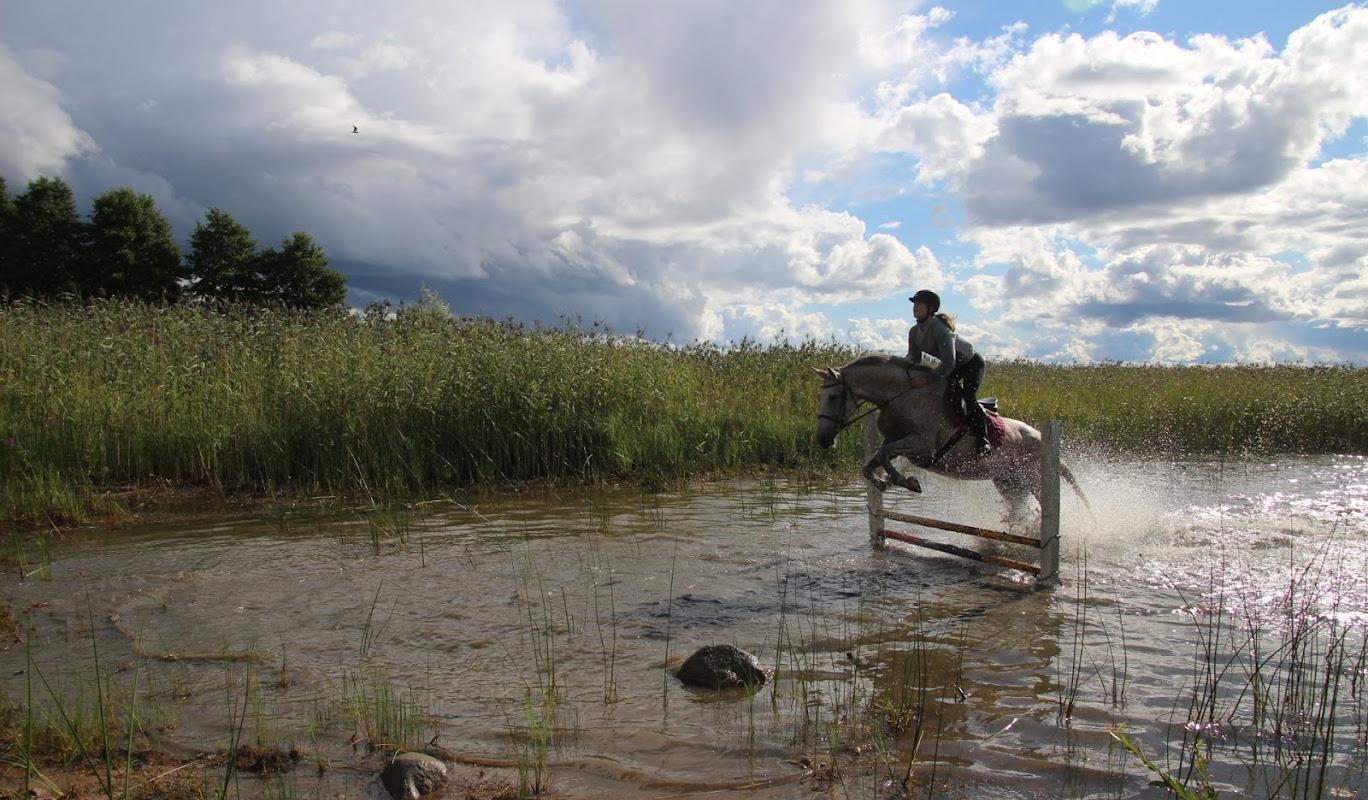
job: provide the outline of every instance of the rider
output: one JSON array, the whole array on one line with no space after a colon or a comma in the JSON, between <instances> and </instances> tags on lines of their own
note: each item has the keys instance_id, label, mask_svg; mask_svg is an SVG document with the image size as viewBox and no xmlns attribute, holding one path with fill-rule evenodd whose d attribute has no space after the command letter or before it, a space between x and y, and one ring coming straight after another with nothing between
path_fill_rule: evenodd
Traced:
<instances>
[{"instance_id":1,"label":"rider","mask_svg":"<svg viewBox=\"0 0 1368 800\"><path fill-rule=\"evenodd\" d=\"M916 325L909 330L907 359L914 363L921 363L923 353L936 357L940 362L934 372L959 385L960 396L964 398L966 420L977 437L976 451L981 457L992 451L987 435L987 419L976 397L986 370L986 363L968 341L956 335L953 317L939 312L940 298L936 293L924 289L918 291L911 297Z\"/></svg>"}]
</instances>

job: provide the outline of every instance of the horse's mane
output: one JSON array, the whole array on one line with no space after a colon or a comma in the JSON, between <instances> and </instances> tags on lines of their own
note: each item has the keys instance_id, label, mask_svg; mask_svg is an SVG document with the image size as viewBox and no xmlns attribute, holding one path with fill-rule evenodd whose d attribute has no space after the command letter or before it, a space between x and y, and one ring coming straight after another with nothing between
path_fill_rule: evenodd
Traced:
<instances>
[{"instance_id":1,"label":"horse's mane","mask_svg":"<svg viewBox=\"0 0 1368 800\"><path fill-rule=\"evenodd\" d=\"M933 372L931 367L923 363L914 363L901 356L882 354L869 354L860 357L846 364L842 369L857 367L895 365L907 370L929 373Z\"/></svg>"},{"instance_id":2,"label":"horse's mane","mask_svg":"<svg viewBox=\"0 0 1368 800\"><path fill-rule=\"evenodd\" d=\"M907 365L911 365L906 359L898 356L883 354L869 354L860 357L846 364L842 369L856 367L879 366L890 364Z\"/></svg>"}]
</instances>

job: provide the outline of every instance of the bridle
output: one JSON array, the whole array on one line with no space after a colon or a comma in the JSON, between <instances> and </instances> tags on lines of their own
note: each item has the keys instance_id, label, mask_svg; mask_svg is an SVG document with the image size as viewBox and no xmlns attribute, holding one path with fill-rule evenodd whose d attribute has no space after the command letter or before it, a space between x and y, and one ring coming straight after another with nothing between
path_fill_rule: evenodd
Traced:
<instances>
[{"instance_id":1,"label":"bridle","mask_svg":"<svg viewBox=\"0 0 1368 800\"><path fill-rule=\"evenodd\" d=\"M857 410L861 401L843 378L837 382L823 384L821 389L825 390L838 385L842 387L840 410L844 411L847 403L846 399L847 395L855 400L855 407ZM837 425L833 437L855 422L855 418L847 420L842 416L820 413L817 419L833 422Z\"/></svg>"},{"instance_id":2,"label":"bridle","mask_svg":"<svg viewBox=\"0 0 1368 800\"><path fill-rule=\"evenodd\" d=\"M915 383L893 397L881 403L865 400L857 396L843 377L839 381L822 384L823 390L839 385L843 388L841 407L843 411L847 403L845 399L847 394L855 400L855 408L858 409L860 404L866 402L870 403L871 407L865 411L848 419L824 413L818 413L818 419L834 422L837 426L832 435L836 436L842 431L870 414L883 409L890 403L918 387Z\"/></svg>"}]
</instances>

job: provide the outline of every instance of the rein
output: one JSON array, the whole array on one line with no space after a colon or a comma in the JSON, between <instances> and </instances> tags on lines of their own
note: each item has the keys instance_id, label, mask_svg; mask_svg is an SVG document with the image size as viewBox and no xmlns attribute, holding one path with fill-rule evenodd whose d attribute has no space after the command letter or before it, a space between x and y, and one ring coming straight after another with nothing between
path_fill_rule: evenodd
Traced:
<instances>
[{"instance_id":1,"label":"rein","mask_svg":"<svg viewBox=\"0 0 1368 800\"><path fill-rule=\"evenodd\" d=\"M864 412L846 419L823 413L818 415L818 419L828 420L837 423L837 428L833 435L837 435L851 425L876 411L881 411L889 404L918 387L913 385L882 403L875 403L857 397L844 378L838 383L844 388L844 392L849 394L856 399L856 409L861 403L868 402L872 406Z\"/></svg>"}]
</instances>

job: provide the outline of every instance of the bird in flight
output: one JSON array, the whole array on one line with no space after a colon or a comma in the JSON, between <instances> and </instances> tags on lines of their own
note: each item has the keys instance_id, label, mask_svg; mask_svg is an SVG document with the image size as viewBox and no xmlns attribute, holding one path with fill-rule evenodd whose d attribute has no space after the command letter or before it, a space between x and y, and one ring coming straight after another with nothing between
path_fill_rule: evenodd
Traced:
<instances>
[{"instance_id":1,"label":"bird in flight","mask_svg":"<svg viewBox=\"0 0 1368 800\"><path fill-rule=\"evenodd\" d=\"M359 132L357 126L354 125L353 128L352 132L353 134L357 134Z\"/></svg>"}]
</instances>

